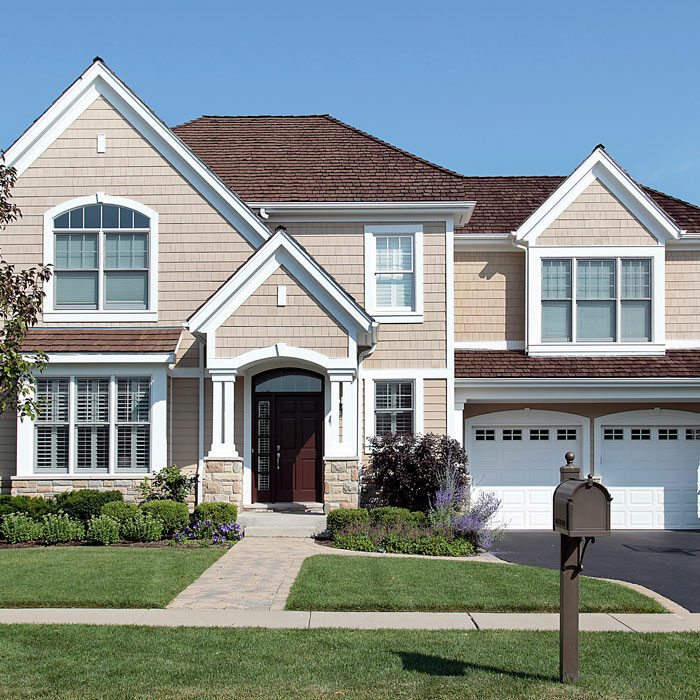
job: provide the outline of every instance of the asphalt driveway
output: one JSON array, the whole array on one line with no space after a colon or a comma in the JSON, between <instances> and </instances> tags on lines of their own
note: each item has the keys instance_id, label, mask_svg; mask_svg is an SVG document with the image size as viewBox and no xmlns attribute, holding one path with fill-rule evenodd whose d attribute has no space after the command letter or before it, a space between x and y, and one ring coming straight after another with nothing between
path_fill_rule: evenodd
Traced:
<instances>
[{"instance_id":1,"label":"asphalt driveway","mask_svg":"<svg viewBox=\"0 0 700 700\"><path fill-rule=\"evenodd\" d=\"M646 586L693 612L700 612L700 531L653 531L631 530L613 532L610 537L598 538L594 544L589 545L583 564L585 575L625 580ZM559 534L547 531L507 531L502 540L495 545L494 553L501 558L511 562L553 569L559 569Z\"/></svg>"}]
</instances>

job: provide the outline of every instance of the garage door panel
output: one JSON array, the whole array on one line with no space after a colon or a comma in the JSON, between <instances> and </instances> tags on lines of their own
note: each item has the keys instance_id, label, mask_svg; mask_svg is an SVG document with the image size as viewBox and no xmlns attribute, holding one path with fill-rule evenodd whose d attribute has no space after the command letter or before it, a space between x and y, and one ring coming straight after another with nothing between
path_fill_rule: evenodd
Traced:
<instances>
[{"instance_id":1,"label":"garage door panel","mask_svg":"<svg viewBox=\"0 0 700 700\"><path fill-rule=\"evenodd\" d=\"M695 438L699 428L692 426L655 426L650 414L650 425L603 425L600 430L601 441L600 472L604 484L609 487L613 497L611 519L612 526L622 528L700 528L698 513L698 462L700 458L700 442ZM610 439L614 432L618 439Z\"/></svg>"}]
</instances>

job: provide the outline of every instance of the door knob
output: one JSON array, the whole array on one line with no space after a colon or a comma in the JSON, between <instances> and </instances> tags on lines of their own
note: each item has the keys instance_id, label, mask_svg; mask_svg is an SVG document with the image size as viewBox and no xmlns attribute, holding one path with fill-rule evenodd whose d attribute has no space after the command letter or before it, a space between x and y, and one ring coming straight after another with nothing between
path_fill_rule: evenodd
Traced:
<instances>
[{"instance_id":1,"label":"door knob","mask_svg":"<svg viewBox=\"0 0 700 700\"><path fill-rule=\"evenodd\" d=\"M280 468L280 445L276 445L276 467L278 471Z\"/></svg>"}]
</instances>

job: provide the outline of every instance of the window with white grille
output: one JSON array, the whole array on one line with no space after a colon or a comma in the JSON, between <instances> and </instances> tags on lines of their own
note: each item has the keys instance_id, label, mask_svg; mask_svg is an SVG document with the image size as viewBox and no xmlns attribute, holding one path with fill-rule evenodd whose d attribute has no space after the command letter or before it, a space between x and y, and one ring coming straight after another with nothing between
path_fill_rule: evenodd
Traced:
<instances>
[{"instance_id":1,"label":"window with white grille","mask_svg":"<svg viewBox=\"0 0 700 700\"><path fill-rule=\"evenodd\" d=\"M377 309L388 310L414 310L414 240L412 236L376 236L375 241L376 248L375 259L375 281L376 287L375 304Z\"/></svg>"},{"instance_id":2,"label":"window with white grille","mask_svg":"<svg viewBox=\"0 0 700 700\"><path fill-rule=\"evenodd\" d=\"M41 411L35 422L35 472L72 473L149 472L151 459L151 377L72 377L42 378L36 380L36 392Z\"/></svg>"},{"instance_id":3,"label":"window with white grille","mask_svg":"<svg viewBox=\"0 0 700 700\"><path fill-rule=\"evenodd\" d=\"M146 376L136 378L117 378L116 425L117 439L116 464L117 470L147 471L150 460L150 380Z\"/></svg>"},{"instance_id":4,"label":"window with white grille","mask_svg":"<svg viewBox=\"0 0 700 700\"><path fill-rule=\"evenodd\" d=\"M35 465L37 471L68 472L69 440L69 378L39 378L36 382L36 393L40 408L39 415L35 422Z\"/></svg>"},{"instance_id":5,"label":"window with white grille","mask_svg":"<svg viewBox=\"0 0 700 700\"><path fill-rule=\"evenodd\" d=\"M409 381L388 382L378 381L375 385L375 434L379 436L385 434L409 434L414 432L414 383Z\"/></svg>"}]
</instances>

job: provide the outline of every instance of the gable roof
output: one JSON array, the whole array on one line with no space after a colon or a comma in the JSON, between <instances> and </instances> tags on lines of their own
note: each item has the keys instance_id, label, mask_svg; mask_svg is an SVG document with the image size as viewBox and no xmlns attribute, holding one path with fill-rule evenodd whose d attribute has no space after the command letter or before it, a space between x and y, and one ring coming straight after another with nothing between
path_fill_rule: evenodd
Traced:
<instances>
[{"instance_id":1,"label":"gable roof","mask_svg":"<svg viewBox=\"0 0 700 700\"><path fill-rule=\"evenodd\" d=\"M206 164L162 122L148 106L110 70L100 58L96 57L93 62L8 149L5 155L6 166L15 167L19 176L99 97L103 96L165 159L177 171L233 226L254 246L260 245L271 236L264 224L248 206L212 172Z\"/></svg>"},{"instance_id":2,"label":"gable roof","mask_svg":"<svg viewBox=\"0 0 700 700\"><path fill-rule=\"evenodd\" d=\"M174 127L173 131L232 189L249 202L294 202L477 201L476 207L467 225L455 230L459 233L509 233L519 227L567 178L560 176L465 176L442 167L394 146L326 114L285 116L204 116ZM700 233L700 208L650 188L641 186L645 193L675 221L679 228Z\"/></svg>"},{"instance_id":3,"label":"gable roof","mask_svg":"<svg viewBox=\"0 0 700 700\"><path fill-rule=\"evenodd\" d=\"M271 238L249 257L247 261L200 307L186 321L186 328L195 335L209 333L216 330L274 272L280 267L284 267L291 276L299 283L314 300L330 314L338 324L355 335L359 333L372 334L377 324L373 319L285 229L279 228Z\"/></svg>"}]
</instances>

